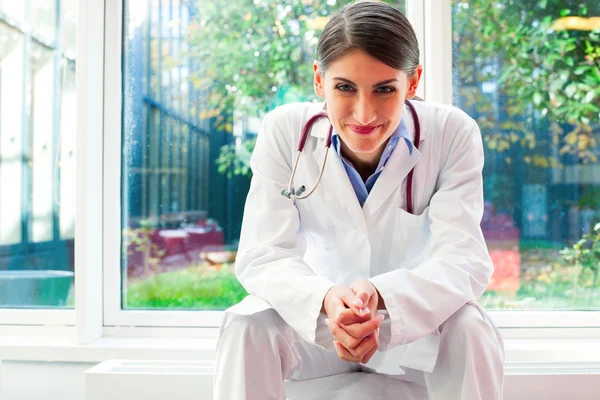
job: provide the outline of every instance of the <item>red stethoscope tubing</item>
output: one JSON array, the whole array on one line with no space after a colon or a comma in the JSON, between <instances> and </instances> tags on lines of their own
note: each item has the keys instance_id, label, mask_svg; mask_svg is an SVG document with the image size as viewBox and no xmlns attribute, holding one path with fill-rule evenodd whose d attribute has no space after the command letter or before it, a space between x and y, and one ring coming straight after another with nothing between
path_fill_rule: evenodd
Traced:
<instances>
[{"instance_id":1,"label":"red stethoscope tubing","mask_svg":"<svg viewBox=\"0 0 600 400\"><path fill-rule=\"evenodd\" d=\"M293 181L299 156L303 150L310 131L313 125L322 118L328 118L326 111L322 111L312 116L309 120L308 120L303 128L298 147L298 157L296 160L290 181L290 184L287 189L282 190L283 195L291 199L300 199L308 197L314 190L318 184L323 173L326 160L324 160L319 179L311 191L311 192L303 197L296 196L292 189ZM415 128L415 135L413 144L416 149L419 149L421 128L419 119L416 110L410 101L406 100L405 103L412 115ZM412 189L414 177L414 166L407 176L406 193L406 197L407 211L412 214L413 212L413 208ZM333 128L331 124L330 125L325 145L328 149L331 145L332 135Z\"/></svg>"}]
</instances>

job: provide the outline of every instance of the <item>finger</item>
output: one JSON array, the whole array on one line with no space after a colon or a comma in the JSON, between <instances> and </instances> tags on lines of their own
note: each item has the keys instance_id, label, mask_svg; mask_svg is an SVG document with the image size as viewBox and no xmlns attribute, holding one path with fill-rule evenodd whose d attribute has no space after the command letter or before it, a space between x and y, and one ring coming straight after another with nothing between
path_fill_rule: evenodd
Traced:
<instances>
[{"instance_id":1,"label":"finger","mask_svg":"<svg viewBox=\"0 0 600 400\"><path fill-rule=\"evenodd\" d=\"M353 311L356 316L362 316L369 315L371 311L367 306L367 300L363 303L361 299L361 306L357 306L357 298L353 291L349 287L347 292L340 296L341 301L349 308Z\"/></svg>"},{"instance_id":2,"label":"finger","mask_svg":"<svg viewBox=\"0 0 600 400\"><path fill-rule=\"evenodd\" d=\"M351 309L346 309L339 314L335 320L338 323L345 325L349 325L357 323L363 323L372 319L371 314L358 315Z\"/></svg>"},{"instance_id":3,"label":"finger","mask_svg":"<svg viewBox=\"0 0 600 400\"><path fill-rule=\"evenodd\" d=\"M355 292L356 294L356 298L354 301L354 305L359 308L363 308L368 305L370 295L365 292L365 291L361 291L359 292Z\"/></svg>"},{"instance_id":4,"label":"finger","mask_svg":"<svg viewBox=\"0 0 600 400\"><path fill-rule=\"evenodd\" d=\"M356 323L349 325L345 325L341 324L342 329L343 329L351 336L357 339L361 339L361 340L375 332L380 326L384 317L383 315L379 315L374 318L370 320L363 323Z\"/></svg>"},{"instance_id":5,"label":"finger","mask_svg":"<svg viewBox=\"0 0 600 400\"><path fill-rule=\"evenodd\" d=\"M335 308L335 313L334 318L335 320L339 319L339 316L346 311L350 311L348 309L342 300L338 297L334 297L333 300Z\"/></svg>"},{"instance_id":6,"label":"finger","mask_svg":"<svg viewBox=\"0 0 600 400\"><path fill-rule=\"evenodd\" d=\"M360 279L352 286L352 290L357 296L362 295L366 295L367 299L372 297L376 292L375 286L369 281L365 279ZM366 302L366 301L362 296L361 298Z\"/></svg>"},{"instance_id":7,"label":"finger","mask_svg":"<svg viewBox=\"0 0 600 400\"><path fill-rule=\"evenodd\" d=\"M360 360L361 359L354 356L345 348L338 342L334 340L335 349L336 347L336 352L339 358L350 362L359 362Z\"/></svg>"},{"instance_id":8,"label":"finger","mask_svg":"<svg viewBox=\"0 0 600 400\"><path fill-rule=\"evenodd\" d=\"M326 322L335 340L341 343L344 347L349 348L353 348L357 347L360 343L362 339L357 339L351 336L338 324L334 321L327 319L326 318Z\"/></svg>"},{"instance_id":9,"label":"finger","mask_svg":"<svg viewBox=\"0 0 600 400\"><path fill-rule=\"evenodd\" d=\"M361 341L359 345L353 348L345 347L352 355L360 360L371 350L375 343L373 336L373 334Z\"/></svg>"},{"instance_id":10,"label":"finger","mask_svg":"<svg viewBox=\"0 0 600 400\"><path fill-rule=\"evenodd\" d=\"M375 335L376 339L376 345L361 359L361 363L367 364L369 361L378 349L379 343L379 331L377 331Z\"/></svg>"}]
</instances>

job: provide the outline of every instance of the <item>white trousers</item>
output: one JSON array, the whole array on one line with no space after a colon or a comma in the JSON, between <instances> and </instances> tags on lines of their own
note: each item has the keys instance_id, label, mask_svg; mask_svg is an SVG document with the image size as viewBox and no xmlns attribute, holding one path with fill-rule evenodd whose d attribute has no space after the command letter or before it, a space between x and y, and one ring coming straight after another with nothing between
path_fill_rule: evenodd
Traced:
<instances>
[{"instance_id":1,"label":"white trousers","mask_svg":"<svg viewBox=\"0 0 600 400\"><path fill-rule=\"evenodd\" d=\"M502 340L488 321L484 319L476 307L466 304L440 326L440 349L434 369L429 373L403 367L405 375L383 375L370 370L362 365L341 360L336 354L306 342L272 309L249 315L226 314L217 348L214 392L216 400L329 400L355 398L363 400L371 399L498 400L503 398L504 357Z\"/></svg>"}]
</instances>

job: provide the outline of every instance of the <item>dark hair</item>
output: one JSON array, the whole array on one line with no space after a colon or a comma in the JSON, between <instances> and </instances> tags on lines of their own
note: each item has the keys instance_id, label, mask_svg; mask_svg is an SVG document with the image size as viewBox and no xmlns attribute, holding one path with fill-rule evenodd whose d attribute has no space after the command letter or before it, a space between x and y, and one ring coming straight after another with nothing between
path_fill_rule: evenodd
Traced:
<instances>
[{"instance_id":1,"label":"dark hair","mask_svg":"<svg viewBox=\"0 0 600 400\"><path fill-rule=\"evenodd\" d=\"M388 4L376 1L359 1L343 7L333 14L327 23L318 42L316 59L323 73L330 64L356 50L361 50L382 62L396 69L404 71L411 77L419 63L419 55L418 42L413 28L402 12Z\"/></svg>"}]
</instances>

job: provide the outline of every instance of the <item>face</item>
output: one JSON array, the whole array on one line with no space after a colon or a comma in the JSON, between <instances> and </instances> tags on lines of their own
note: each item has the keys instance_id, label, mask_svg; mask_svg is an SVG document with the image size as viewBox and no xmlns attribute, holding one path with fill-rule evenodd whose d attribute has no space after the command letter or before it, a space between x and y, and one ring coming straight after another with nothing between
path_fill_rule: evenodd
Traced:
<instances>
[{"instance_id":1,"label":"face","mask_svg":"<svg viewBox=\"0 0 600 400\"><path fill-rule=\"evenodd\" d=\"M360 50L356 50L330 64L325 72L321 71L316 61L314 65L314 81L316 94L326 100L328 114L332 124L342 140L342 150L345 156L354 162L377 163L387 141L399 124L402 116L404 100L415 96L422 70L421 66L417 67L413 76L409 77L405 72L391 67Z\"/></svg>"}]
</instances>

